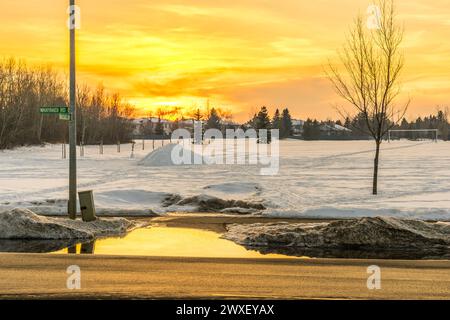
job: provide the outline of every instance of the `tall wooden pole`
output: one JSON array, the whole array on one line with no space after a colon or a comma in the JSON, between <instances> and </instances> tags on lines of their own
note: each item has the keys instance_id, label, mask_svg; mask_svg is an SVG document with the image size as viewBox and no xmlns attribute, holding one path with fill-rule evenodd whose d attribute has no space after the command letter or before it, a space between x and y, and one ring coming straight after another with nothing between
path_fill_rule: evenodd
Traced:
<instances>
[{"instance_id":1,"label":"tall wooden pole","mask_svg":"<svg viewBox=\"0 0 450 320\"><path fill-rule=\"evenodd\" d=\"M69 122L69 142L70 146L69 155L70 159L69 162L69 193L68 214L71 219L76 219L77 207L77 167L76 138L77 133L76 118L76 72L75 49L75 38L76 20L75 0L70 0L70 19L69 23L70 33L70 110L71 118Z\"/></svg>"}]
</instances>

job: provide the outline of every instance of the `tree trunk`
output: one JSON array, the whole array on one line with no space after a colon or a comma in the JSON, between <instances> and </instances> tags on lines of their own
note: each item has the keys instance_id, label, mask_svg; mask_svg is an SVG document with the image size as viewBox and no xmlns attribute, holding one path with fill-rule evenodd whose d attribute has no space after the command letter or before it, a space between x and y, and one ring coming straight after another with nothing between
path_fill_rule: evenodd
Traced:
<instances>
[{"instance_id":1,"label":"tree trunk","mask_svg":"<svg viewBox=\"0 0 450 320\"><path fill-rule=\"evenodd\" d=\"M376 141L376 150L374 162L373 184L373 195L377 195L378 193L378 175L379 157L380 151L381 141Z\"/></svg>"},{"instance_id":2,"label":"tree trunk","mask_svg":"<svg viewBox=\"0 0 450 320\"><path fill-rule=\"evenodd\" d=\"M45 117L41 114L40 116L38 128L37 133L37 138L40 145L42 142L42 130L44 118Z\"/></svg>"}]
</instances>

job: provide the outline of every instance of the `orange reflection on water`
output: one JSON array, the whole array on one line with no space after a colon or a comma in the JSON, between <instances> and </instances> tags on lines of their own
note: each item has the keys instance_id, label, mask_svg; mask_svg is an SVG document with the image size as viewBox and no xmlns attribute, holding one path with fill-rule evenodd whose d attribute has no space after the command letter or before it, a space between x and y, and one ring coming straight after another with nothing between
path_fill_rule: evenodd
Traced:
<instances>
[{"instance_id":1,"label":"orange reflection on water","mask_svg":"<svg viewBox=\"0 0 450 320\"><path fill-rule=\"evenodd\" d=\"M274 254L270 254L264 255L256 251L248 250L241 246L229 240L221 239L219 233L199 229L170 227L152 226L152 227L135 230L122 238L109 238L96 241L94 253L105 255L125 255L158 256L195 257L252 258L287 258L287 256ZM68 254L68 249L54 252L58 254ZM77 251L79 254L81 245L77 245Z\"/></svg>"}]
</instances>

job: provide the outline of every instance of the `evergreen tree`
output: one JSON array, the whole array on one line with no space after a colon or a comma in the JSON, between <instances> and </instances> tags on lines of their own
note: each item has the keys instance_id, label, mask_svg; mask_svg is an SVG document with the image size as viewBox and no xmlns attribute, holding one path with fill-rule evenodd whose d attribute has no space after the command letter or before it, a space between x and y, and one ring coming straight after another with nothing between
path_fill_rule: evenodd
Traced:
<instances>
[{"instance_id":1,"label":"evergreen tree","mask_svg":"<svg viewBox=\"0 0 450 320\"><path fill-rule=\"evenodd\" d=\"M348 128L346 129L351 129L352 124L350 118L348 117L347 116L344 123L344 127Z\"/></svg>"},{"instance_id":2,"label":"evergreen tree","mask_svg":"<svg viewBox=\"0 0 450 320\"><path fill-rule=\"evenodd\" d=\"M404 117L401 122L400 127L402 129L409 129L410 127L410 126L408 122Z\"/></svg>"},{"instance_id":3,"label":"evergreen tree","mask_svg":"<svg viewBox=\"0 0 450 320\"><path fill-rule=\"evenodd\" d=\"M258 139L258 143L270 143L271 141L270 130L271 126L271 122L270 117L269 118L267 107L263 106L257 115L255 119L255 129L257 130L258 136L258 138L260 133L259 130L267 130L267 141L260 140L262 139L260 138Z\"/></svg>"},{"instance_id":4,"label":"evergreen tree","mask_svg":"<svg viewBox=\"0 0 450 320\"><path fill-rule=\"evenodd\" d=\"M285 139L283 138L287 138L292 135L292 130L293 132L292 125L292 119L288 109L284 109L282 113L281 126L280 138Z\"/></svg>"},{"instance_id":5,"label":"evergreen tree","mask_svg":"<svg viewBox=\"0 0 450 320\"><path fill-rule=\"evenodd\" d=\"M272 128L275 129L281 129L281 118L280 114L279 109L276 109L275 113L272 120Z\"/></svg>"},{"instance_id":6,"label":"evergreen tree","mask_svg":"<svg viewBox=\"0 0 450 320\"><path fill-rule=\"evenodd\" d=\"M441 136L441 138L445 141L447 141L449 137L449 127L447 110L444 111L440 110L438 112L437 119L438 123L437 127Z\"/></svg>"},{"instance_id":7,"label":"evergreen tree","mask_svg":"<svg viewBox=\"0 0 450 320\"><path fill-rule=\"evenodd\" d=\"M316 120L307 119L304 124L303 129L303 136L304 140L316 140L320 138L320 123Z\"/></svg>"},{"instance_id":8,"label":"evergreen tree","mask_svg":"<svg viewBox=\"0 0 450 320\"><path fill-rule=\"evenodd\" d=\"M206 127L205 129L217 129L221 130L222 126L221 121L221 119L217 112L215 108L212 108L210 112L209 116L207 120Z\"/></svg>"},{"instance_id":9,"label":"evergreen tree","mask_svg":"<svg viewBox=\"0 0 450 320\"><path fill-rule=\"evenodd\" d=\"M259 130L262 129L270 129L271 125L271 122L269 117L267 108L264 106L263 106L257 115L255 120L255 129Z\"/></svg>"}]
</instances>

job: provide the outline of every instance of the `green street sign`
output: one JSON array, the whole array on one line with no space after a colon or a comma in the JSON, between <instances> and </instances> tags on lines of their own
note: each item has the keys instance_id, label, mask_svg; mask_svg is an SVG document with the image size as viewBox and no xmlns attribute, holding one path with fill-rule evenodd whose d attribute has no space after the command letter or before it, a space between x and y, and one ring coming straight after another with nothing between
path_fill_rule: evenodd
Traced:
<instances>
[{"instance_id":1,"label":"green street sign","mask_svg":"<svg viewBox=\"0 0 450 320\"><path fill-rule=\"evenodd\" d=\"M40 113L45 114L68 114L69 110L69 108L67 107L44 107L40 108Z\"/></svg>"},{"instance_id":2,"label":"green street sign","mask_svg":"<svg viewBox=\"0 0 450 320\"><path fill-rule=\"evenodd\" d=\"M71 119L71 114L59 114L59 119L61 120L70 121Z\"/></svg>"}]
</instances>

